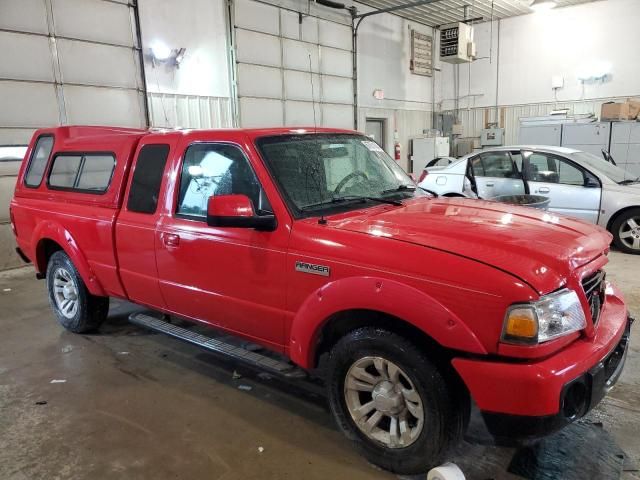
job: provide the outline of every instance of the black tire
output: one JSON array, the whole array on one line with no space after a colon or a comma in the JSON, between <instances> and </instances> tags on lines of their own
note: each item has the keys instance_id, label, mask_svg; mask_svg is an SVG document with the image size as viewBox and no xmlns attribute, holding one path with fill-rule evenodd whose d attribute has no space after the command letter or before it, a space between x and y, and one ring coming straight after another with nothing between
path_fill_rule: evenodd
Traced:
<instances>
[{"instance_id":1,"label":"black tire","mask_svg":"<svg viewBox=\"0 0 640 480\"><path fill-rule=\"evenodd\" d=\"M95 331L107 317L109 306L109 298L91 295L68 255L62 251L57 251L50 257L47 268L46 276L49 301L59 323L66 329L75 333L84 333ZM77 303L74 314L69 316L63 313L55 297L54 280L56 273L62 271L67 272L71 281L77 292Z\"/></svg>"},{"instance_id":2,"label":"black tire","mask_svg":"<svg viewBox=\"0 0 640 480\"><path fill-rule=\"evenodd\" d=\"M614 221L611 225L611 232L614 238L613 243L617 249L625 253L636 254L640 254L640 208L633 208L625 211L616 217ZM635 229L626 223L631 219L635 220L637 226ZM632 235L629 237L621 238L621 234ZM639 248L634 248L633 245L634 239Z\"/></svg>"},{"instance_id":3,"label":"black tire","mask_svg":"<svg viewBox=\"0 0 640 480\"><path fill-rule=\"evenodd\" d=\"M348 438L353 441L356 447L371 463L397 474L412 475L424 473L443 462L448 451L460 441L466 427L465 403L452 384L448 383L441 372L418 347L401 336L380 328L364 327L351 332L337 342L329 354L327 384L330 407L339 427ZM424 412L424 425L414 442L401 448L392 448L367 436L356 424L348 410L344 392L345 379L351 366L359 360L369 356L385 358L401 368L413 385L420 396Z\"/></svg>"}]
</instances>

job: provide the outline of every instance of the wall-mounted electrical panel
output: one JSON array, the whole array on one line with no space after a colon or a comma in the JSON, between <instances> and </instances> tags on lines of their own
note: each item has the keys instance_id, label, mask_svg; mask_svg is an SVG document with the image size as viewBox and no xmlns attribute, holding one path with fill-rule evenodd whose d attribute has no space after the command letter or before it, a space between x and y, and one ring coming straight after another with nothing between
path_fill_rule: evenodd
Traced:
<instances>
[{"instance_id":1,"label":"wall-mounted electrical panel","mask_svg":"<svg viewBox=\"0 0 640 480\"><path fill-rule=\"evenodd\" d=\"M440 61L456 64L470 62L474 59L476 52L475 44L473 42L473 27L464 23L463 22L445 25L440 28Z\"/></svg>"}]
</instances>

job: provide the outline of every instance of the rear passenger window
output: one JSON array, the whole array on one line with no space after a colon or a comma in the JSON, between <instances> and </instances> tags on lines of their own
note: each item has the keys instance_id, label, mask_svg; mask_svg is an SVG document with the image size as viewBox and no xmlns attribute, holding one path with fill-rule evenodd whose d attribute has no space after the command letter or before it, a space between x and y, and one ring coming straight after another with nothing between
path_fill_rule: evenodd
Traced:
<instances>
[{"instance_id":1,"label":"rear passenger window","mask_svg":"<svg viewBox=\"0 0 640 480\"><path fill-rule=\"evenodd\" d=\"M156 211L160 188L167 159L170 149L168 145L146 145L142 147L139 153L131 185L129 196L127 203L127 209L130 211L150 214Z\"/></svg>"},{"instance_id":2,"label":"rear passenger window","mask_svg":"<svg viewBox=\"0 0 640 480\"><path fill-rule=\"evenodd\" d=\"M54 140L53 136L42 136L38 138L35 146L25 175L25 185L32 187L36 187L40 185L47 163L53 147Z\"/></svg>"},{"instance_id":3,"label":"rear passenger window","mask_svg":"<svg viewBox=\"0 0 640 480\"><path fill-rule=\"evenodd\" d=\"M86 193L103 193L108 189L115 165L115 158L112 154L98 153L71 153L69 154L59 154L54 158L49 177L48 184L50 188L57 189L68 189Z\"/></svg>"}]
</instances>

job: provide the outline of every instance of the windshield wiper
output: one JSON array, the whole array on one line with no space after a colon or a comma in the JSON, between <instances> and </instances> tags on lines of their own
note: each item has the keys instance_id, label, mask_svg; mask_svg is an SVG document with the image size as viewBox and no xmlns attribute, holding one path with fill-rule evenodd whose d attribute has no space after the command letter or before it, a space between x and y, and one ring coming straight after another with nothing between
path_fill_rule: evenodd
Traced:
<instances>
[{"instance_id":1,"label":"windshield wiper","mask_svg":"<svg viewBox=\"0 0 640 480\"><path fill-rule=\"evenodd\" d=\"M619 185L626 185L640 182L640 177L635 178L637 179L628 179L618 182Z\"/></svg>"},{"instance_id":2,"label":"windshield wiper","mask_svg":"<svg viewBox=\"0 0 640 480\"><path fill-rule=\"evenodd\" d=\"M394 205L399 206L404 205L400 201L371 196L345 195L347 196L338 196L331 199L301 207L300 210L304 211L327 205L342 203L347 202L360 202L373 201L381 203Z\"/></svg>"},{"instance_id":3,"label":"windshield wiper","mask_svg":"<svg viewBox=\"0 0 640 480\"><path fill-rule=\"evenodd\" d=\"M413 185L402 184L397 187L391 189L383 190L380 195L390 194L388 193L405 192L412 192L416 190L416 187Z\"/></svg>"}]
</instances>

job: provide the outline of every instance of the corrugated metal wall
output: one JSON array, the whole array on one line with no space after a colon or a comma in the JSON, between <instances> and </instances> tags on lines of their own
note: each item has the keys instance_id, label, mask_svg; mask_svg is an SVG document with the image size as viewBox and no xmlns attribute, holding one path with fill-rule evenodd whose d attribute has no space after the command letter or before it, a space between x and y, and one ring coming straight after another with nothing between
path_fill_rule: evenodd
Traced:
<instances>
[{"instance_id":1,"label":"corrugated metal wall","mask_svg":"<svg viewBox=\"0 0 640 480\"><path fill-rule=\"evenodd\" d=\"M229 97L218 97L174 94L164 93L148 93L148 102L152 126L156 127L177 128L200 128L205 129L233 127L231 103Z\"/></svg>"},{"instance_id":2,"label":"corrugated metal wall","mask_svg":"<svg viewBox=\"0 0 640 480\"><path fill-rule=\"evenodd\" d=\"M593 113L599 116L601 106L604 102L625 100L625 98L606 98L590 100L582 100L567 102L551 102L521 105L499 106L496 113L495 107L486 107L466 109L461 109L458 114L459 121L463 126L463 138L478 138L482 129L485 128L486 123L498 123L500 127L505 128L505 144L518 144L520 118L547 115L553 110L568 108L571 114Z\"/></svg>"}]
</instances>

